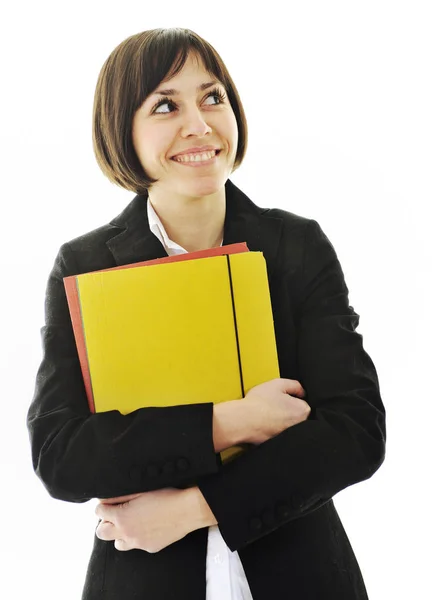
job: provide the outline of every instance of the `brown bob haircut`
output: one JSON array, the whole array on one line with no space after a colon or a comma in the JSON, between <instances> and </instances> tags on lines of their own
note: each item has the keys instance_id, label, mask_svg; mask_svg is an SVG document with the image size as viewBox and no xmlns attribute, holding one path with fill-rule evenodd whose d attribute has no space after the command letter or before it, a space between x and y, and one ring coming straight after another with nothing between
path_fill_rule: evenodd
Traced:
<instances>
[{"instance_id":1,"label":"brown bob haircut","mask_svg":"<svg viewBox=\"0 0 440 600\"><path fill-rule=\"evenodd\" d=\"M189 29L179 28L160 28L146 31L130 36L115 48L105 62L99 74L94 98L93 115L93 148L99 167L110 181L123 188L143 195L157 180L148 176L140 162L134 148L132 137L132 123L134 114L150 94L162 83L175 76L183 67L189 53L194 52L196 57L201 59L207 72L218 80L224 85L238 125L238 146L233 171L240 166L246 153L248 134L245 113L236 87L225 65L216 50L206 41Z\"/></svg>"}]
</instances>

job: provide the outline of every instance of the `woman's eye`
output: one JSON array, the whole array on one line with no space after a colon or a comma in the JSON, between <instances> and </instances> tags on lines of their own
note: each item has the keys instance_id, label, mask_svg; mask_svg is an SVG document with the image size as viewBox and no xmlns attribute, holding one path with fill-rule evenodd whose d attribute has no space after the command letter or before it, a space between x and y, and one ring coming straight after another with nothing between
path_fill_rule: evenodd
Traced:
<instances>
[{"instance_id":1,"label":"woman's eye","mask_svg":"<svg viewBox=\"0 0 440 600\"><path fill-rule=\"evenodd\" d=\"M176 104L172 100L168 98L164 98L157 104L153 110L153 114L168 114L175 111L174 110L166 111L159 111L158 109L164 106L169 105L176 107ZM225 96L219 90L215 90L209 94L206 98L213 97L217 97L219 101L217 104L213 104L215 105L224 103Z\"/></svg>"}]
</instances>

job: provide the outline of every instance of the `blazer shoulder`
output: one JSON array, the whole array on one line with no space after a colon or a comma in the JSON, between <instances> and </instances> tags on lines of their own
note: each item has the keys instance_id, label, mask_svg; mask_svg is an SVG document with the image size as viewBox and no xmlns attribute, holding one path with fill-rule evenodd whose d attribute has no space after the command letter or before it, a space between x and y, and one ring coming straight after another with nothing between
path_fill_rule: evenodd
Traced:
<instances>
[{"instance_id":1,"label":"blazer shoulder","mask_svg":"<svg viewBox=\"0 0 440 600\"><path fill-rule=\"evenodd\" d=\"M123 228L110 222L106 224L84 233L65 242L73 252L81 252L88 248L92 248L95 249L103 245L112 238L120 233Z\"/></svg>"},{"instance_id":2,"label":"blazer shoulder","mask_svg":"<svg viewBox=\"0 0 440 600\"><path fill-rule=\"evenodd\" d=\"M266 216L270 218L281 220L281 231L278 255L278 265L282 272L294 270L301 270L304 262L308 247L316 235L315 228L318 232L322 232L318 222L314 219L283 209L277 208L270 208L263 211L263 217Z\"/></svg>"},{"instance_id":3,"label":"blazer shoulder","mask_svg":"<svg viewBox=\"0 0 440 600\"><path fill-rule=\"evenodd\" d=\"M65 242L62 246L62 250L72 253L78 266L78 273L109 268L116 266L115 259L108 246L108 242L129 228L136 230L141 226L142 221L146 214L146 197L142 195L137 195L123 208L122 212L108 222Z\"/></svg>"},{"instance_id":4,"label":"blazer shoulder","mask_svg":"<svg viewBox=\"0 0 440 600\"><path fill-rule=\"evenodd\" d=\"M304 234L311 222L316 222L315 220L284 209L276 208L267 208L263 210L262 215L267 217L280 219L282 222L284 231L290 235L293 232Z\"/></svg>"},{"instance_id":5,"label":"blazer shoulder","mask_svg":"<svg viewBox=\"0 0 440 600\"><path fill-rule=\"evenodd\" d=\"M114 267L115 263L114 258L107 245L108 241L120 233L123 228L115 225L110 222L64 242L59 249L58 256L63 260L69 261L72 265L71 274L78 274L91 271Z\"/></svg>"},{"instance_id":6,"label":"blazer shoulder","mask_svg":"<svg viewBox=\"0 0 440 600\"><path fill-rule=\"evenodd\" d=\"M304 242L306 241L306 237L313 243L314 238L323 238L328 243L333 246L317 220L313 218L300 215L283 209L275 208L268 209L264 209L263 216L268 215L266 216L282 219L284 232L289 236L294 232L301 234Z\"/></svg>"},{"instance_id":7,"label":"blazer shoulder","mask_svg":"<svg viewBox=\"0 0 440 600\"><path fill-rule=\"evenodd\" d=\"M271 217L280 218L284 221L289 223L302 225L307 226L308 222L312 220L312 219L306 217L290 211L284 209L272 207L263 209L263 214Z\"/></svg>"}]
</instances>

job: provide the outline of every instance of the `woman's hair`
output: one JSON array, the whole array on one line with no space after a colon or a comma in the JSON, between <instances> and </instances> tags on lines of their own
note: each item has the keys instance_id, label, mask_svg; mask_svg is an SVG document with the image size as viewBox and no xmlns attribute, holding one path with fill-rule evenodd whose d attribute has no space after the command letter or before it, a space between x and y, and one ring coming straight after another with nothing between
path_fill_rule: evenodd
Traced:
<instances>
[{"instance_id":1,"label":"woman's hair","mask_svg":"<svg viewBox=\"0 0 440 600\"><path fill-rule=\"evenodd\" d=\"M99 166L108 179L122 188L142 194L159 180L147 176L137 156L132 139L132 125L134 114L146 99L160 84L176 75L183 67L189 53L194 52L196 58L200 57L206 70L224 85L238 125L238 145L233 170L237 169L242 163L247 147L247 123L243 107L236 87L217 51L206 41L189 29L179 28L149 30L130 36L115 48L105 62L100 72L95 92L93 111L93 149Z\"/></svg>"}]
</instances>

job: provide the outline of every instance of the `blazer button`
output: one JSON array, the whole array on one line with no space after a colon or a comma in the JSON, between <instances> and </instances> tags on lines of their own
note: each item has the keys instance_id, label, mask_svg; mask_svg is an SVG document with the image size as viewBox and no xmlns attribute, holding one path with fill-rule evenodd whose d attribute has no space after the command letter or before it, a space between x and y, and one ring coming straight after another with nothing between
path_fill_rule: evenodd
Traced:
<instances>
[{"instance_id":1,"label":"blazer button","mask_svg":"<svg viewBox=\"0 0 440 600\"><path fill-rule=\"evenodd\" d=\"M179 458L176 462L177 469L180 471L187 471L189 467L189 462L187 459L182 457L183 458Z\"/></svg>"},{"instance_id":2,"label":"blazer button","mask_svg":"<svg viewBox=\"0 0 440 600\"><path fill-rule=\"evenodd\" d=\"M158 466L153 464L149 464L146 468L146 476L149 477L156 477L159 475L160 471Z\"/></svg>"},{"instance_id":3,"label":"blazer button","mask_svg":"<svg viewBox=\"0 0 440 600\"><path fill-rule=\"evenodd\" d=\"M256 517L255 517L250 520L250 526L251 530L256 531L261 530L262 526L262 522L260 518Z\"/></svg>"},{"instance_id":4,"label":"blazer button","mask_svg":"<svg viewBox=\"0 0 440 600\"><path fill-rule=\"evenodd\" d=\"M175 469L174 464L172 461L167 461L163 466L162 470L163 474L170 475L174 473Z\"/></svg>"},{"instance_id":5,"label":"blazer button","mask_svg":"<svg viewBox=\"0 0 440 600\"><path fill-rule=\"evenodd\" d=\"M290 516L291 512L289 506L286 504L280 504L276 506L276 511L277 515L280 519L284 519Z\"/></svg>"},{"instance_id":6,"label":"blazer button","mask_svg":"<svg viewBox=\"0 0 440 600\"><path fill-rule=\"evenodd\" d=\"M274 521L274 515L271 509L265 509L262 514L262 518L265 525L269 526L273 525Z\"/></svg>"},{"instance_id":7,"label":"blazer button","mask_svg":"<svg viewBox=\"0 0 440 600\"><path fill-rule=\"evenodd\" d=\"M129 470L129 474L131 479L137 483L139 483L141 480L142 471L140 466L136 465L132 465Z\"/></svg>"}]
</instances>

